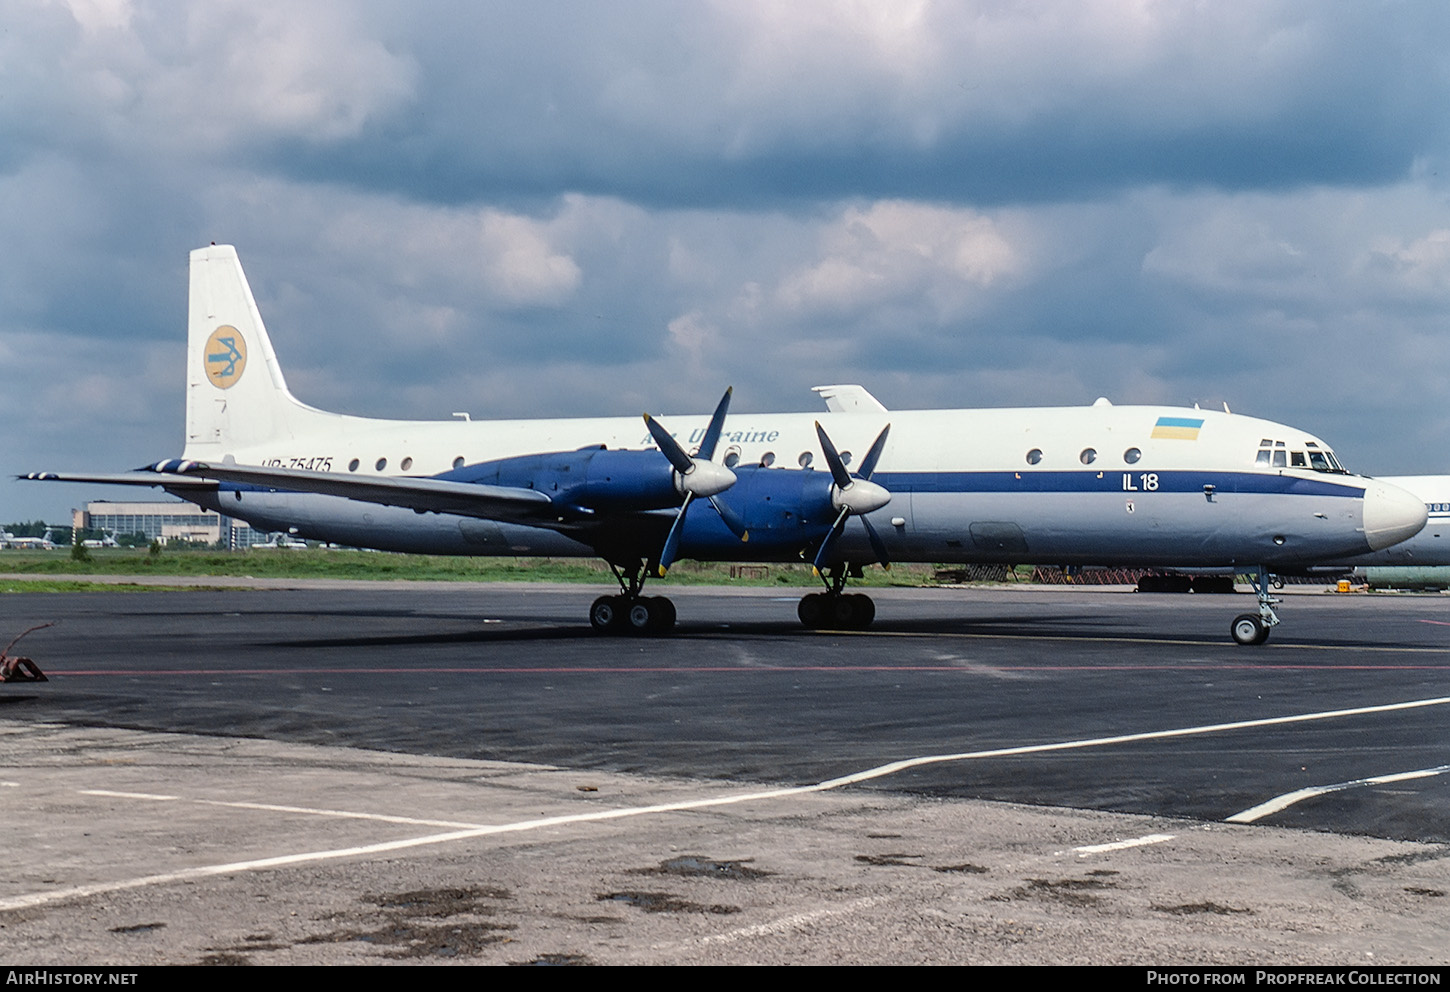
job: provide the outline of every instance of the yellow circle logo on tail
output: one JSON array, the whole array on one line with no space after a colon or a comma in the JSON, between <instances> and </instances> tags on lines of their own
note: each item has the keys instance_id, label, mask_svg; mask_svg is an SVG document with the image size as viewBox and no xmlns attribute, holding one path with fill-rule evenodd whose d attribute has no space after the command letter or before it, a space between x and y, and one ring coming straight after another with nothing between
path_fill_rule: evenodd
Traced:
<instances>
[{"instance_id":1,"label":"yellow circle logo on tail","mask_svg":"<svg viewBox=\"0 0 1450 992\"><path fill-rule=\"evenodd\" d=\"M206 375L213 385L221 389L228 389L239 381L245 368L247 358L245 340L237 329L229 325L224 325L217 328L208 338L204 351L204 364Z\"/></svg>"}]
</instances>

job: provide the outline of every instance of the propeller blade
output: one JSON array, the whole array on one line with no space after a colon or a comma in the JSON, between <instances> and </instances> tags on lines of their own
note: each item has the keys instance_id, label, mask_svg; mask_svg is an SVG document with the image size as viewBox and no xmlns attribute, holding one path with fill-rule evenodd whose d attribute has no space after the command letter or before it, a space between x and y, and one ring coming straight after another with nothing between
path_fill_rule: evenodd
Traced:
<instances>
[{"instance_id":1,"label":"propeller blade","mask_svg":"<svg viewBox=\"0 0 1450 992\"><path fill-rule=\"evenodd\" d=\"M646 412L644 418L648 431L676 471L683 475L689 472L694 463L690 457L667 430Z\"/></svg>"},{"instance_id":2,"label":"propeller blade","mask_svg":"<svg viewBox=\"0 0 1450 992\"><path fill-rule=\"evenodd\" d=\"M857 474L860 478L869 480L875 469L883 450L891 425L887 424L876 438L864 459L861 463Z\"/></svg>"},{"instance_id":3,"label":"propeller blade","mask_svg":"<svg viewBox=\"0 0 1450 992\"><path fill-rule=\"evenodd\" d=\"M818 421L816 421L815 428L836 487L842 490L849 488L852 482L850 474L847 470L839 453Z\"/></svg>"},{"instance_id":4,"label":"propeller blade","mask_svg":"<svg viewBox=\"0 0 1450 992\"><path fill-rule=\"evenodd\" d=\"M658 569L658 577L664 577L675 558L683 528L683 524L686 513L694 497L693 493L686 493L684 500L667 536L664 546L659 556Z\"/></svg>"},{"instance_id":5,"label":"propeller blade","mask_svg":"<svg viewBox=\"0 0 1450 992\"><path fill-rule=\"evenodd\" d=\"M728 387L712 416L698 450L698 457L708 461L714 459L714 453L723 429L724 420L729 407L734 387Z\"/></svg>"},{"instance_id":6,"label":"propeller blade","mask_svg":"<svg viewBox=\"0 0 1450 992\"><path fill-rule=\"evenodd\" d=\"M891 566L888 553L884 543L875 528L866 517L862 516L860 520L865 527L872 547L878 561L886 570L890 570Z\"/></svg>"},{"instance_id":7,"label":"propeller blade","mask_svg":"<svg viewBox=\"0 0 1450 992\"><path fill-rule=\"evenodd\" d=\"M709 501L729 530L743 542L748 542L749 538L748 530L744 520L732 509L714 496L709 496Z\"/></svg>"},{"instance_id":8,"label":"propeller blade","mask_svg":"<svg viewBox=\"0 0 1450 992\"><path fill-rule=\"evenodd\" d=\"M843 508L832 526L831 530L822 542L813 562L814 573L819 576L823 568L831 562L831 554L838 539L843 531L846 519L850 513L849 509Z\"/></svg>"}]
</instances>

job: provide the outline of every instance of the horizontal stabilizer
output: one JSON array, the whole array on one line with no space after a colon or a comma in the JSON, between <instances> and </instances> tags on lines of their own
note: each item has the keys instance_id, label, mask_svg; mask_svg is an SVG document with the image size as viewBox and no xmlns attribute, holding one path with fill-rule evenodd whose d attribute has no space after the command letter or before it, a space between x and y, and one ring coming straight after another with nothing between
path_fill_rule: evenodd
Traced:
<instances>
[{"instance_id":1,"label":"horizontal stabilizer","mask_svg":"<svg viewBox=\"0 0 1450 992\"><path fill-rule=\"evenodd\" d=\"M162 487L168 489L184 489L200 490L218 488L215 479L199 477L177 477L171 476L159 477L154 471L136 471L127 473L89 474L34 472L15 477L22 480L41 481L57 481L96 484Z\"/></svg>"}]
</instances>

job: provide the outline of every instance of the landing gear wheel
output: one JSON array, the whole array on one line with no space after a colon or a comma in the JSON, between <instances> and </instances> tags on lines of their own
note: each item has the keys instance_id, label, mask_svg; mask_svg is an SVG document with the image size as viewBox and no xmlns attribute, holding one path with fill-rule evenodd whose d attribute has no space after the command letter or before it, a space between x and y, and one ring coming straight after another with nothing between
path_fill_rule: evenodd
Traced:
<instances>
[{"instance_id":1,"label":"landing gear wheel","mask_svg":"<svg viewBox=\"0 0 1450 992\"><path fill-rule=\"evenodd\" d=\"M847 630L856 629L857 607L855 595L841 595L833 598L829 608L829 616L830 626L834 629Z\"/></svg>"},{"instance_id":2,"label":"landing gear wheel","mask_svg":"<svg viewBox=\"0 0 1450 992\"><path fill-rule=\"evenodd\" d=\"M658 612L654 605L652 598L640 598L630 604L626 613L626 619L630 632L639 635L654 633L657 625Z\"/></svg>"},{"instance_id":3,"label":"landing gear wheel","mask_svg":"<svg viewBox=\"0 0 1450 992\"><path fill-rule=\"evenodd\" d=\"M666 633L674 627L676 620L676 610L671 600L663 597L640 597L628 603L628 607L624 614L624 624L631 633L638 635L654 635Z\"/></svg>"},{"instance_id":4,"label":"landing gear wheel","mask_svg":"<svg viewBox=\"0 0 1450 992\"><path fill-rule=\"evenodd\" d=\"M1231 626L1231 634L1236 643L1247 646L1262 644L1268 639L1270 629L1257 614L1241 614L1235 618Z\"/></svg>"},{"instance_id":5,"label":"landing gear wheel","mask_svg":"<svg viewBox=\"0 0 1450 992\"><path fill-rule=\"evenodd\" d=\"M874 601L868 596L860 594L849 596L855 603L852 629L863 630L868 629L874 620L875 612Z\"/></svg>"},{"instance_id":6,"label":"landing gear wheel","mask_svg":"<svg viewBox=\"0 0 1450 992\"><path fill-rule=\"evenodd\" d=\"M589 616L591 626L597 633L606 634L616 632L623 624L625 619L623 605L623 598L618 596L604 596L595 600L590 609Z\"/></svg>"},{"instance_id":7,"label":"landing gear wheel","mask_svg":"<svg viewBox=\"0 0 1450 992\"><path fill-rule=\"evenodd\" d=\"M865 595L847 594L813 593L803 597L798 606L798 616L804 626L810 629L861 630L868 628L874 619L875 611L874 601Z\"/></svg>"},{"instance_id":8,"label":"landing gear wheel","mask_svg":"<svg viewBox=\"0 0 1450 992\"><path fill-rule=\"evenodd\" d=\"M822 625L826 618L827 597L821 593L812 593L804 596L800 601L798 607L798 616L802 624L809 629L819 629Z\"/></svg>"}]
</instances>

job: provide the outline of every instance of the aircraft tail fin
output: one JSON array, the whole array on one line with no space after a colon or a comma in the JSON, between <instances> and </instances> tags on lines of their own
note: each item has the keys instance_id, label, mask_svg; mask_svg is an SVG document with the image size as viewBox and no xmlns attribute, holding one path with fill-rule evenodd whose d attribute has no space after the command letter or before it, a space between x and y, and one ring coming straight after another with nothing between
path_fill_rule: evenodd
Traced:
<instances>
[{"instance_id":1,"label":"aircraft tail fin","mask_svg":"<svg viewBox=\"0 0 1450 992\"><path fill-rule=\"evenodd\" d=\"M214 245L191 252L188 331L186 436L184 458L221 461L227 454L273 440L289 440L322 419L335 417L298 402L290 393L234 247L227 245Z\"/></svg>"}]
</instances>

